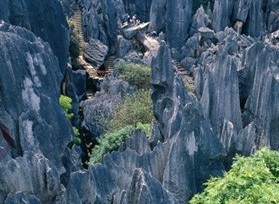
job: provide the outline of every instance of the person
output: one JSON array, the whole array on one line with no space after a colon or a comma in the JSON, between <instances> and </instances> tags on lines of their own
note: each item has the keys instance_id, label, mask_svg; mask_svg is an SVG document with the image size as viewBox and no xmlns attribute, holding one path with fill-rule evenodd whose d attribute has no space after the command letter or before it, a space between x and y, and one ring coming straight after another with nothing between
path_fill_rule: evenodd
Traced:
<instances>
[{"instance_id":1,"label":"person","mask_svg":"<svg viewBox=\"0 0 279 204\"><path fill-rule=\"evenodd\" d=\"M136 19L136 26L140 24L140 20L138 19Z\"/></svg>"},{"instance_id":2,"label":"person","mask_svg":"<svg viewBox=\"0 0 279 204\"><path fill-rule=\"evenodd\" d=\"M151 37L156 37L157 36L157 32L155 30L150 33Z\"/></svg>"},{"instance_id":3,"label":"person","mask_svg":"<svg viewBox=\"0 0 279 204\"><path fill-rule=\"evenodd\" d=\"M131 25L132 21L131 17L130 16L129 14L127 17L127 22L129 26Z\"/></svg>"},{"instance_id":4,"label":"person","mask_svg":"<svg viewBox=\"0 0 279 204\"><path fill-rule=\"evenodd\" d=\"M132 23L134 27L136 24L136 19L137 21L136 15L133 15L132 19Z\"/></svg>"}]
</instances>

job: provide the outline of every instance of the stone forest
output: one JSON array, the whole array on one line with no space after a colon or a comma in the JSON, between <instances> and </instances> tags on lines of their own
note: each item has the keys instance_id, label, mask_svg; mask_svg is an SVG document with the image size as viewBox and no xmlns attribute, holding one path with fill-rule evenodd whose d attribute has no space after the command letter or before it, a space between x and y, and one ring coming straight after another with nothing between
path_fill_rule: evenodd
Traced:
<instances>
[{"instance_id":1,"label":"stone forest","mask_svg":"<svg viewBox=\"0 0 279 204\"><path fill-rule=\"evenodd\" d=\"M279 204L279 9L279 0L0 0L0 203L7 204L210 204Z\"/></svg>"}]
</instances>

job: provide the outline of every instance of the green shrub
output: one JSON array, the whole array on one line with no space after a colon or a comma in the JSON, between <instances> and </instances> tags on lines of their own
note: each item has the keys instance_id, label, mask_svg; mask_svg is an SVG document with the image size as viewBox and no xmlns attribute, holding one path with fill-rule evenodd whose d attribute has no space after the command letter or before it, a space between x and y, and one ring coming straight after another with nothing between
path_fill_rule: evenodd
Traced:
<instances>
[{"instance_id":1,"label":"green shrub","mask_svg":"<svg viewBox=\"0 0 279 204\"><path fill-rule=\"evenodd\" d=\"M69 97L62 95L61 95L59 99L59 103L60 105L63 109L66 117L70 120L74 117L74 115L71 111L72 107L72 99ZM75 137L68 145L69 148L72 148L74 144L75 145L80 145L81 141L79 131L76 127L72 126L73 134L74 132Z\"/></svg>"},{"instance_id":2,"label":"green shrub","mask_svg":"<svg viewBox=\"0 0 279 204\"><path fill-rule=\"evenodd\" d=\"M111 126L110 128L111 130L115 130L128 125L131 125L135 127L137 126L137 123L148 124L150 124L152 120L153 116L152 108L152 104L149 90L147 91L140 90L130 96L127 96L122 105L120 105L120 106L111 122Z\"/></svg>"},{"instance_id":3,"label":"green shrub","mask_svg":"<svg viewBox=\"0 0 279 204\"><path fill-rule=\"evenodd\" d=\"M136 129L141 131L148 135L150 134L150 124L153 117L151 100L149 91L138 90L134 95L127 97L122 105L120 106L111 122L111 124L107 132L102 135L99 140L99 144L94 147L91 153L91 157L89 163L92 164L98 163L102 161L103 156L107 153L118 149L121 143L125 140L127 136L133 134Z\"/></svg>"},{"instance_id":4,"label":"green shrub","mask_svg":"<svg viewBox=\"0 0 279 204\"><path fill-rule=\"evenodd\" d=\"M118 78L120 78L127 81L133 86L134 86L138 89L142 89L149 90L150 88L150 80L151 68L148 66L140 64L129 63L123 62L118 62L120 63L116 64L115 72Z\"/></svg>"},{"instance_id":5,"label":"green shrub","mask_svg":"<svg viewBox=\"0 0 279 204\"><path fill-rule=\"evenodd\" d=\"M73 58L77 58L80 54L80 48L81 38L80 34L79 34L75 24L74 21L70 20L68 22L70 29L70 41L69 52L71 57Z\"/></svg>"},{"instance_id":6,"label":"green shrub","mask_svg":"<svg viewBox=\"0 0 279 204\"><path fill-rule=\"evenodd\" d=\"M96 145L93 149L91 153L91 157L89 163L92 164L100 163L102 160L105 154L113 151L118 149L119 147L125 140L128 136L133 134L136 129L137 129L146 134L150 134L150 124L146 124L138 123L138 127L134 127L130 125L128 125L112 132L108 132L101 136L99 140L99 145Z\"/></svg>"},{"instance_id":7,"label":"green shrub","mask_svg":"<svg viewBox=\"0 0 279 204\"><path fill-rule=\"evenodd\" d=\"M131 126L125 126L127 127L120 128L120 129L113 132L111 132L107 133L102 136L101 137L99 141L99 145L96 145L93 149L91 155L90 161L89 163L93 164L101 162L103 157L106 153L111 152L114 150L117 150L122 142L124 141L126 137L134 131L134 128Z\"/></svg>"},{"instance_id":8,"label":"green shrub","mask_svg":"<svg viewBox=\"0 0 279 204\"><path fill-rule=\"evenodd\" d=\"M225 174L224 178L212 178L205 184L206 186L205 190L201 194L195 195L189 203L192 204L222 204L224 203L237 204L241 203L246 204L251 204L258 203L262 204L279 203L279 190L278 192L279 184L279 153L265 149L264 148L251 157L246 157L237 156L231 170Z\"/></svg>"},{"instance_id":9,"label":"green shrub","mask_svg":"<svg viewBox=\"0 0 279 204\"><path fill-rule=\"evenodd\" d=\"M70 120L73 118L74 114L72 113L71 112L72 107L71 102L72 104L72 99L69 97L62 95L61 95L59 99L59 103L60 105L63 109L67 118Z\"/></svg>"},{"instance_id":10,"label":"green shrub","mask_svg":"<svg viewBox=\"0 0 279 204\"><path fill-rule=\"evenodd\" d=\"M151 127L150 123L146 124L144 124L140 122L138 123L137 124L136 129L140 130L141 132L146 133L144 134L148 137L150 135L151 131Z\"/></svg>"}]
</instances>

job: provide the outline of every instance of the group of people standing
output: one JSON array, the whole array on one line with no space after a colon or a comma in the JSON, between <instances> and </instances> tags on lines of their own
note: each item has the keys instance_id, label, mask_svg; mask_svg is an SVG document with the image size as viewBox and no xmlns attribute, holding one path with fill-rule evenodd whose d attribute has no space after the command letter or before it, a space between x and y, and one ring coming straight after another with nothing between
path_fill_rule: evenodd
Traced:
<instances>
[{"instance_id":1,"label":"group of people standing","mask_svg":"<svg viewBox=\"0 0 279 204\"><path fill-rule=\"evenodd\" d=\"M126 21L129 26L136 26L140 24L140 20L136 18L138 17L135 15L132 16L132 17L129 15L126 16Z\"/></svg>"}]
</instances>

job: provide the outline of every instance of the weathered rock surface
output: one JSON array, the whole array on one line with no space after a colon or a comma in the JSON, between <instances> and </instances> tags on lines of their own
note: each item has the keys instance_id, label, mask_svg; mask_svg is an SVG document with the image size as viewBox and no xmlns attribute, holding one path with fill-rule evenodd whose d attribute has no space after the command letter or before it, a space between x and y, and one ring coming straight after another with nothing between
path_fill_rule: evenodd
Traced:
<instances>
[{"instance_id":1,"label":"weathered rock surface","mask_svg":"<svg viewBox=\"0 0 279 204\"><path fill-rule=\"evenodd\" d=\"M108 52L108 47L101 42L101 41L94 39L90 39L89 43L86 44L83 54L84 58L89 62L95 67L97 68L97 69L101 67L101 66L104 62L104 60Z\"/></svg>"},{"instance_id":2,"label":"weathered rock surface","mask_svg":"<svg viewBox=\"0 0 279 204\"><path fill-rule=\"evenodd\" d=\"M24 193L20 192L20 193L13 194L9 194L6 199L4 204L21 204L25 202L25 203L34 204L41 204L41 202L36 196L32 195L28 195Z\"/></svg>"},{"instance_id":3,"label":"weathered rock surface","mask_svg":"<svg viewBox=\"0 0 279 204\"><path fill-rule=\"evenodd\" d=\"M62 7L58 0L53 0L44 1L36 0L26 0L20 1L6 0L2 0L0 4L0 19L1 19L14 25L21 26L26 28L34 33L45 41L49 43L54 53L58 58L60 68L62 73L65 71L67 60L68 62L68 49L69 43L68 30L68 26L66 20L64 16Z\"/></svg>"},{"instance_id":4,"label":"weathered rock surface","mask_svg":"<svg viewBox=\"0 0 279 204\"><path fill-rule=\"evenodd\" d=\"M85 101L80 104L83 108L84 120L81 126L91 133L93 138L99 137L103 131L109 121L109 119L122 101L127 93L131 92L128 83L124 81L117 79L112 76L107 76L109 77L105 78L101 85L101 91L96 93L93 98Z\"/></svg>"},{"instance_id":5,"label":"weathered rock surface","mask_svg":"<svg viewBox=\"0 0 279 204\"><path fill-rule=\"evenodd\" d=\"M162 32L161 31L165 32L166 16L166 5L167 1L165 0L153 0L151 5L150 14L150 23L149 30L151 31L155 31L158 33Z\"/></svg>"},{"instance_id":6,"label":"weathered rock surface","mask_svg":"<svg viewBox=\"0 0 279 204\"><path fill-rule=\"evenodd\" d=\"M84 35L86 42L91 38L99 40L108 47L111 52L115 52L116 48L117 36L117 20L116 15L117 17L116 8L111 0L97 0L93 1L89 0L84 0L83 4L84 6L83 11L83 15Z\"/></svg>"},{"instance_id":7,"label":"weathered rock surface","mask_svg":"<svg viewBox=\"0 0 279 204\"><path fill-rule=\"evenodd\" d=\"M214 4L213 17L213 27L215 31L219 31L224 30L226 26L230 27L237 23L236 26L240 25L240 30L242 30L242 33L255 37L263 36L267 32L271 32L276 31L279 27L279 19L274 16L278 11L278 0L271 0L267 1L261 0L256 1L246 0L231 1L227 0L216 0Z\"/></svg>"},{"instance_id":8,"label":"weathered rock surface","mask_svg":"<svg viewBox=\"0 0 279 204\"><path fill-rule=\"evenodd\" d=\"M137 132L123 144L119 151L106 155L102 165L91 166L87 172L80 172L72 173L70 181L63 199L63 203L71 202L76 203L89 197L95 202L107 203L113 201L117 203L185 203L198 189L202 188L202 183L207 179L209 175L217 175L221 173L223 169L220 159L222 158L223 151L222 147L208 122L203 116L198 102L189 96L182 84L182 79L176 74L171 62L170 51L164 42L162 43L157 56L152 63L152 97L156 122L153 128L158 130L152 132L151 141L148 141L144 134ZM80 180L86 181L83 187L88 195L79 193ZM102 181L102 185L97 184ZM70 197L71 193L75 196ZM161 138L159 141L155 138Z\"/></svg>"},{"instance_id":9,"label":"weathered rock surface","mask_svg":"<svg viewBox=\"0 0 279 204\"><path fill-rule=\"evenodd\" d=\"M131 16L136 15L138 19L142 22L145 22L149 21L149 17L150 9L152 1L153 0L132 0L126 1L128 0L123 0L123 1L125 8L126 13L130 15Z\"/></svg>"},{"instance_id":10,"label":"weathered rock surface","mask_svg":"<svg viewBox=\"0 0 279 204\"><path fill-rule=\"evenodd\" d=\"M173 1L167 1L166 18L166 37L171 47L178 48L182 46L185 42L188 37L188 30L191 22L192 10L192 0L175 0Z\"/></svg>"},{"instance_id":11,"label":"weathered rock surface","mask_svg":"<svg viewBox=\"0 0 279 204\"><path fill-rule=\"evenodd\" d=\"M127 39L129 40L136 36L138 33L144 29L147 29L147 27L149 24L149 22L145 23L143 23L136 26L133 26L126 29L123 29L123 36Z\"/></svg>"},{"instance_id":12,"label":"weathered rock surface","mask_svg":"<svg viewBox=\"0 0 279 204\"><path fill-rule=\"evenodd\" d=\"M267 35L264 42L257 42L253 38L245 36L239 36L236 32L231 29L224 29L226 30L215 34L214 39L218 40L216 45L212 44L202 52L196 64L195 73L196 94L203 107L204 116L210 120L224 147L227 152L240 152L248 156L263 145L278 150L278 137L277 122L278 115L277 106L278 92L277 94L278 78L278 42L275 34ZM196 48L196 50L201 50L201 48Z\"/></svg>"},{"instance_id":13,"label":"weathered rock surface","mask_svg":"<svg viewBox=\"0 0 279 204\"><path fill-rule=\"evenodd\" d=\"M158 33L165 30L167 42L169 43L171 47L178 48L182 46L185 42L188 37L188 30L191 22L192 10L192 0L178 0L170 1L160 0L156 0L152 2L150 14L150 25L149 30L152 31L154 30Z\"/></svg>"},{"instance_id":14,"label":"weathered rock surface","mask_svg":"<svg viewBox=\"0 0 279 204\"><path fill-rule=\"evenodd\" d=\"M26 193L28 198L37 202L36 198L28 195L34 195L39 198L42 202L52 202L55 197L60 191L60 176L65 170L61 158L67 145L72 139L71 127L58 103L58 99L60 94L60 83L62 76L57 59L51 50L49 45L24 28L16 27L0 21L0 46L1 50L0 57L0 67L1 71L0 80L0 134L1 138L0 143L1 149L0 166L1 170L0 177L1 182L0 191L0 202L4 204L5 198L7 203L21 199L25 195L11 195L21 191Z\"/></svg>"},{"instance_id":15,"label":"weathered rock surface","mask_svg":"<svg viewBox=\"0 0 279 204\"><path fill-rule=\"evenodd\" d=\"M57 1L52 0L44 2L24 0L19 2L5 0L0 2L0 17L14 24L26 27L44 40L49 42L50 46L25 29L0 22L0 158L0 203L155 203L186 203L192 195L202 189L202 183L212 176L223 174L224 166L229 167L230 159L237 152L248 156L263 145L279 151L279 104L278 79L279 39L278 28L278 0L243 1L216 0L212 6L213 14L209 5L206 11L201 7L193 17L191 16L192 0L177 0L173 1L153 0L150 15L151 23L149 27L150 31L166 32L158 38L166 38L167 43L162 41L158 54L152 61L152 74L151 78L153 109L155 118L152 127L152 132L149 138L138 130L122 144L119 150L105 155L102 164L90 166L88 170L81 170L78 146L71 150L66 147L72 138L71 126L57 102L60 94L59 86L62 76L61 65L67 54L64 46L66 29L63 18L57 13L60 8ZM86 0L82 3L86 38L99 40L110 49L110 54L114 52L121 57L129 60L148 61L157 53L157 40L138 31L127 37L117 36L120 21L127 11L148 18L147 11L151 1L132 1L129 5L120 1ZM105 120L117 107L127 93L132 91L128 84L113 77L105 78L100 93L82 103L84 110L83 128L91 133L91 137L97 137L102 133ZM168 44L173 48L172 53L195 78L195 95L189 95L184 86L183 81L173 66L171 54ZM77 94L76 101L81 100L84 96L84 73L73 73L69 75L76 78L71 85ZM101 65L105 53L94 60ZM263 36L265 32L272 33L262 38L252 38ZM95 48L89 52L96 55ZM59 62L50 48L59 58ZM233 27L237 32L227 27ZM239 35L243 33L252 36Z\"/></svg>"}]
</instances>

